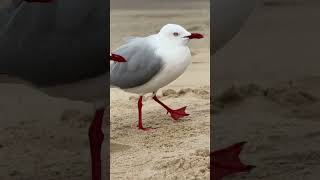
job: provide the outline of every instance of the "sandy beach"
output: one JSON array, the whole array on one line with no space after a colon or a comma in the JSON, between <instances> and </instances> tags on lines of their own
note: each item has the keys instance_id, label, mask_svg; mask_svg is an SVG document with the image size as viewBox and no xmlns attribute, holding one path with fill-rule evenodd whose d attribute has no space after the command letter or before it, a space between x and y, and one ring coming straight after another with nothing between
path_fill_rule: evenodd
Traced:
<instances>
[{"instance_id":1,"label":"sandy beach","mask_svg":"<svg viewBox=\"0 0 320 180\"><path fill-rule=\"evenodd\" d=\"M110 111L111 127L111 179L209 179L210 117L210 103L209 99L210 95L210 72L209 51L210 33L209 5L208 1L202 1L198 4L191 1L186 1L182 3L179 1L172 2L164 1L157 7L152 3L144 1L138 1L132 6L128 6L129 1L124 5L117 1L111 1L111 40L110 44L112 50L119 46L123 41L123 37L134 36L144 36L157 33L162 26L169 23L175 23L184 26L188 31L203 33L206 38L190 42L190 48L192 52L192 63L188 68L184 74L172 83L159 91L160 99L172 107L176 108L188 106L187 112L191 115L175 123L162 107L152 100L150 96L146 97L144 101L143 112L144 126L155 128L147 132L140 131L136 128L138 117L137 103L138 95L126 93L118 89L111 89Z\"/></svg>"},{"instance_id":2,"label":"sandy beach","mask_svg":"<svg viewBox=\"0 0 320 180\"><path fill-rule=\"evenodd\" d=\"M319 134L320 116L319 112L320 82L320 63L318 62L320 57L318 43L320 39L319 33L320 27L318 21L320 14L319 10L320 6L319 2L311 0L265 0L252 15L242 30L226 47L213 57L214 66L211 74L215 82L213 95L215 100L214 105L214 128L212 132L212 139L215 149L219 149L240 141L248 141L241 156L244 162L258 167L251 172L229 177L224 179L273 180L314 180L319 178L319 142L320 138Z\"/></svg>"}]
</instances>

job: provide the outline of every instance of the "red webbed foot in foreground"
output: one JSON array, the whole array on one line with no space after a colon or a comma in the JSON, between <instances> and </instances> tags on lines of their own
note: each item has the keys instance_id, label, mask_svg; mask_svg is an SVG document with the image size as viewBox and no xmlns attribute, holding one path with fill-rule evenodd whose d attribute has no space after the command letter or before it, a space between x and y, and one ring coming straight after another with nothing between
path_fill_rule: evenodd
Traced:
<instances>
[{"instance_id":1,"label":"red webbed foot in foreground","mask_svg":"<svg viewBox=\"0 0 320 180\"><path fill-rule=\"evenodd\" d=\"M175 120L177 120L185 116L187 116L190 114L187 114L185 110L186 110L186 106L178 109L174 110L170 108L158 99L156 95L154 95L153 98L154 100L164 107L167 111L167 113L170 113L171 117Z\"/></svg>"},{"instance_id":2,"label":"red webbed foot in foreground","mask_svg":"<svg viewBox=\"0 0 320 180\"><path fill-rule=\"evenodd\" d=\"M110 56L110 60L116 61L119 62L126 62L125 58L119 55L111 53Z\"/></svg>"},{"instance_id":3,"label":"red webbed foot in foreground","mask_svg":"<svg viewBox=\"0 0 320 180\"><path fill-rule=\"evenodd\" d=\"M183 107L179 109L174 110L170 109L167 110L167 114L170 113L171 117L175 120L177 120L185 116L186 116L190 115L186 113L186 108L188 107L184 106L186 107Z\"/></svg>"},{"instance_id":4,"label":"red webbed foot in foreground","mask_svg":"<svg viewBox=\"0 0 320 180\"><path fill-rule=\"evenodd\" d=\"M101 150L102 144L104 137L104 135L102 131L102 121L103 119L104 109L102 109L96 111L94 119L91 124L89 130L89 138L90 144L91 158L92 178L92 180L101 180Z\"/></svg>"},{"instance_id":5,"label":"red webbed foot in foreground","mask_svg":"<svg viewBox=\"0 0 320 180\"><path fill-rule=\"evenodd\" d=\"M223 179L223 177L234 174L242 172L248 172L254 168L255 168L255 166L247 165L243 164L240 159L239 156L243 148L243 145L247 142L241 142L228 147L227 148L215 151L210 155L212 159L211 162L211 168L212 174L211 172L212 177L210 177L214 180L219 180Z\"/></svg>"}]
</instances>

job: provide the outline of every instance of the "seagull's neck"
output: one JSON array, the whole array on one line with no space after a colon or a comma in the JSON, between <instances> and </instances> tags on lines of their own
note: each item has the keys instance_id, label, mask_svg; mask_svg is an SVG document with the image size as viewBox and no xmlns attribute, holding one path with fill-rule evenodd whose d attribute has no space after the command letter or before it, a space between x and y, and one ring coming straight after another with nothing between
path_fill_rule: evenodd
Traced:
<instances>
[{"instance_id":1,"label":"seagull's neck","mask_svg":"<svg viewBox=\"0 0 320 180\"><path fill-rule=\"evenodd\" d=\"M190 52L189 47L185 45L179 44L175 41L173 41L170 39L166 37L164 37L158 34L156 34L148 37L150 41L149 41L151 45L155 47L156 51L155 52L158 56L162 57L162 59L165 63L166 64L177 64L181 65L182 68L184 68L189 64L191 55Z\"/></svg>"}]
</instances>

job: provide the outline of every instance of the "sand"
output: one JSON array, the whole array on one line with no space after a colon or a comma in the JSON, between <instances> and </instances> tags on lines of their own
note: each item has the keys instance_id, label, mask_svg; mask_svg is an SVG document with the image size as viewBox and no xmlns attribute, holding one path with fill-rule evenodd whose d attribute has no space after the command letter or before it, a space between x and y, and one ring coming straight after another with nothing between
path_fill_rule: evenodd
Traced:
<instances>
[{"instance_id":1,"label":"sand","mask_svg":"<svg viewBox=\"0 0 320 180\"><path fill-rule=\"evenodd\" d=\"M138 96L133 94L126 93L118 89L111 89L111 119L111 179L209 179L210 121L210 86L209 88L210 80L209 43L210 39L209 4L205 3L201 6L189 8L191 1L188 1L178 7L179 2L170 3L166 2L161 2L161 6L157 8L153 7L149 8L152 4L147 5L148 8L143 9L136 4L132 6L121 6L121 2L111 1L111 7L116 7L111 12L111 49L114 49L122 43L124 37L133 36L143 36L155 33L164 25L168 23L175 23L183 26L190 31L202 33L205 35L205 39L192 41L190 45L192 52L192 63L184 74L172 83L159 91L160 100L162 100L171 107L176 108L187 106L187 112L191 115L176 122L171 119L164 109L149 96L145 98L143 109L143 118L144 126L154 128L147 132L137 130L136 126L138 118L137 100ZM181 9L177 12L176 7ZM168 10L164 8L171 6ZM145 4L138 1L138 3Z\"/></svg>"},{"instance_id":2,"label":"sand","mask_svg":"<svg viewBox=\"0 0 320 180\"><path fill-rule=\"evenodd\" d=\"M319 101L320 93L320 77L319 48L318 43L320 39L319 33L320 27L318 21L320 14L319 10L320 6L319 2L311 0L268 0L266 6L260 6L249 19L246 25L236 37L221 51L213 57L214 66L212 73L215 82L213 95L215 99L214 112L213 116L214 126L211 139L216 150L237 142L248 141L241 156L244 162L258 166L252 172L229 177L224 179L273 180L314 180L319 178L320 165L319 160L319 134L320 116L319 111L320 105Z\"/></svg>"},{"instance_id":3,"label":"sand","mask_svg":"<svg viewBox=\"0 0 320 180\"><path fill-rule=\"evenodd\" d=\"M53 98L31 87L20 85L1 83L0 86L1 91L0 96L0 160L0 179L5 180L22 180L45 179L51 180L62 179L69 179L74 180L90 178L90 166L89 145L87 133L88 128L93 116L93 109L91 105L85 103L72 101L65 99Z\"/></svg>"}]
</instances>

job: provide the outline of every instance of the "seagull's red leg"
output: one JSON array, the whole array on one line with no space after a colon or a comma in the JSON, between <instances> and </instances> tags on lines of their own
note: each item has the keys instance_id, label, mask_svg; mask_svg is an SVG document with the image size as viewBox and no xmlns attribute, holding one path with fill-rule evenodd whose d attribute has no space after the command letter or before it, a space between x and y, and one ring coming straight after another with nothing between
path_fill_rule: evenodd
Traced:
<instances>
[{"instance_id":1,"label":"seagull's red leg","mask_svg":"<svg viewBox=\"0 0 320 180\"><path fill-rule=\"evenodd\" d=\"M101 180L101 148L104 137L104 135L102 131L102 122L104 111L104 109L102 109L96 111L95 116L90 126L89 131L89 138L90 144L91 158L92 178L92 180Z\"/></svg>"},{"instance_id":2,"label":"seagull's red leg","mask_svg":"<svg viewBox=\"0 0 320 180\"><path fill-rule=\"evenodd\" d=\"M138 129L144 130L148 130L151 128L144 128L142 124L142 106L143 106L142 102L143 96L140 96L139 100L138 101L138 112L139 116L138 125L137 124Z\"/></svg>"},{"instance_id":3,"label":"seagull's red leg","mask_svg":"<svg viewBox=\"0 0 320 180\"><path fill-rule=\"evenodd\" d=\"M254 166L246 165L244 165L241 161L239 157L239 155L242 150L243 146L246 142L241 142L228 147L227 148L215 151L210 155L211 157L211 178L214 180L219 180L223 179L223 177L241 172L249 172L252 168L253 170Z\"/></svg>"},{"instance_id":4,"label":"seagull's red leg","mask_svg":"<svg viewBox=\"0 0 320 180\"><path fill-rule=\"evenodd\" d=\"M174 120L179 120L177 119L181 118L185 116L186 116L190 115L185 112L186 108L186 106L178 109L174 110L170 108L158 99L156 95L155 96L155 92L153 98L156 102L157 102L164 107Z\"/></svg>"}]
</instances>

